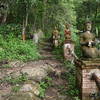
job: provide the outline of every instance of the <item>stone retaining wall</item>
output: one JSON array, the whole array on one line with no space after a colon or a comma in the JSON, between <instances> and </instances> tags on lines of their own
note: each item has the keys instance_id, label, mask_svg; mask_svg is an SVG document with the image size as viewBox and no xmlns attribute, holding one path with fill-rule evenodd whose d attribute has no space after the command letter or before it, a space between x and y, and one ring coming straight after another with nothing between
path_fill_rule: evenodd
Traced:
<instances>
[{"instance_id":1,"label":"stone retaining wall","mask_svg":"<svg viewBox=\"0 0 100 100\"><path fill-rule=\"evenodd\" d=\"M96 81L91 80L92 73L99 73L100 75L100 60L94 60L96 61L93 60L87 61L81 60L83 61L76 61L76 68L77 72L76 70L77 85L80 91L80 96L81 100L93 100L93 99L92 95L94 94L98 94L96 93L100 92L100 90L98 90L98 88L95 82ZM99 100L100 100L100 98L98 99Z\"/></svg>"}]
</instances>

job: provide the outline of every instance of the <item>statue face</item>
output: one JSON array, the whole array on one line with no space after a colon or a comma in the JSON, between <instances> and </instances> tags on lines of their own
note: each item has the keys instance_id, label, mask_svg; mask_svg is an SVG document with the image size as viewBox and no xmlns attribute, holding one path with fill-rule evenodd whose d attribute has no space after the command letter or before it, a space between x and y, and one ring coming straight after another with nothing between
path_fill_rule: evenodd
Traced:
<instances>
[{"instance_id":1,"label":"statue face","mask_svg":"<svg viewBox=\"0 0 100 100\"><path fill-rule=\"evenodd\" d=\"M86 29L87 31L91 31L91 27L92 29L91 23L86 23Z\"/></svg>"},{"instance_id":2,"label":"statue face","mask_svg":"<svg viewBox=\"0 0 100 100\"><path fill-rule=\"evenodd\" d=\"M67 24L65 24L65 28L68 29L69 29L69 25Z\"/></svg>"}]
</instances>

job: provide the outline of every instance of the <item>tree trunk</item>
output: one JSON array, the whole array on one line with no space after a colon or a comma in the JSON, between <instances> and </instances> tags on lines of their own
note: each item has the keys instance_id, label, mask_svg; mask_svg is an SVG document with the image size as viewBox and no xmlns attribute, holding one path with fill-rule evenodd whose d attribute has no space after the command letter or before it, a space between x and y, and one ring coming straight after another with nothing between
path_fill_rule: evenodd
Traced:
<instances>
[{"instance_id":1,"label":"tree trunk","mask_svg":"<svg viewBox=\"0 0 100 100\"><path fill-rule=\"evenodd\" d=\"M26 39L26 28L28 24L28 12L24 21L23 19L23 23L22 36L22 40L25 41Z\"/></svg>"},{"instance_id":2,"label":"tree trunk","mask_svg":"<svg viewBox=\"0 0 100 100\"><path fill-rule=\"evenodd\" d=\"M43 32L45 30L45 26L43 26L47 23L45 23L46 15L46 8L47 0L44 0L43 2L44 4L44 8L42 21L42 26Z\"/></svg>"},{"instance_id":3,"label":"tree trunk","mask_svg":"<svg viewBox=\"0 0 100 100\"><path fill-rule=\"evenodd\" d=\"M3 18L1 23L3 24L6 23L8 14L8 10L9 10L8 4L7 3L6 8L7 8L5 12L4 13Z\"/></svg>"}]
</instances>

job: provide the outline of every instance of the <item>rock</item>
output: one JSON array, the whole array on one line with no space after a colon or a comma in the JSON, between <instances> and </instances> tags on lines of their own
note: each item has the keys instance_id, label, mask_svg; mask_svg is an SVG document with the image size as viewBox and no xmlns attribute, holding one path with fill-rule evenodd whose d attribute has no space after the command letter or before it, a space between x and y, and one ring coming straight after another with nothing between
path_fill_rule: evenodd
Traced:
<instances>
[{"instance_id":1,"label":"rock","mask_svg":"<svg viewBox=\"0 0 100 100\"><path fill-rule=\"evenodd\" d=\"M11 61L13 62L9 62L9 65L12 67L23 67L24 65L24 63L20 61Z\"/></svg>"},{"instance_id":2,"label":"rock","mask_svg":"<svg viewBox=\"0 0 100 100\"><path fill-rule=\"evenodd\" d=\"M5 100L40 100L40 99L30 92L26 92L28 93L20 93L12 94Z\"/></svg>"},{"instance_id":3,"label":"rock","mask_svg":"<svg viewBox=\"0 0 100 100\"><path fill-rule=\"evenodd\" d=\"M38 67L33 68L31 67L32 68L26 67L28 68L24 68L20 71L23 73L27 73L28 74L28 78L33 79L36 81L40 81L47 76L47 71L41 67L36 68Z\"/></svg>"},{"instance_id":4,"label":"rock","mask_svg":"<svg viewBox=\"0 0 100 100\"><path fill-rule=\"evenodd\" d=\"M31 92L35 94L37 96L39 96L40 92L39 91L39 84L33 84L35 85L31 84L25 84L25 86L24 84L20 90L20 92Z\"/></svg>"},{"instance_id":5,"label":"rock","mask_svg":"<svg viewBox=\"0 0 100 100\"><path fill-rule=\"evenodd\" d=\"M20 91L25 92L32 91L32 84L27 84L23 85L21 89L20 90Z\"/></svg>"},{"instance_id":6,"label":"rock","mask_svg":"<svg viewBox=\"0 0 100 100\"><path fill-rule=\"evenodd\" d=\"M33 87L32 92L37 96L39 96L40 93L39 88L40 88L39 84L35 84Z\"/></svg>"},{"instance_id":7,"label":"rock","mask_svg":"<svg viewBox=\"0 0 100 100\"><path fill-rule=\"evenodd\" d=\"M22 75L20 72L21 71L15 71L17 72L12 72L10 75L14 78L18 77Z\"/></svg>"},{"instance_id":8,"label":"rock","mask_svg":"<svg viewBox=\"0 0 100 100\"><path fill-rule=\"evenodd\" d=\"M1 93L0 95L0 100L3 100Z\"/></svg>"}]
</instances>

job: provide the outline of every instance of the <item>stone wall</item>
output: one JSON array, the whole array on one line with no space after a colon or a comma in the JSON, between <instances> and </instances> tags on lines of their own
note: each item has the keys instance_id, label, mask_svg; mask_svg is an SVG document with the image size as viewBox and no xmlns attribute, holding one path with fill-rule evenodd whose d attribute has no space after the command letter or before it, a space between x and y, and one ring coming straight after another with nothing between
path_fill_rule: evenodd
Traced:
<instances>
[{"instance_id":1,"label":"stone wall","mask_svg":"<svg viewBox=\"0 0 100 100\"><path fill-rule=\"evenodd\" d=\"M77 72L76 70L77 85L80 91L80 96L81 100L93 100L93 97L91 97L92 95L99 92L100 90L98 90L98 88L94 80L91 80L92 73L99 73L100 75L100 68L99 70L100 66L99 68L100 64L100 62L99 60L96 64L96 61L91 62L93 61L83 61L79 62L80 61L76 62L76 68ZM99 100L100 100L100 98L98 99Z\"/></svg>"}]
</instances>

